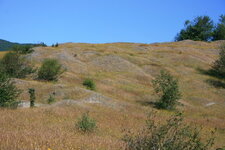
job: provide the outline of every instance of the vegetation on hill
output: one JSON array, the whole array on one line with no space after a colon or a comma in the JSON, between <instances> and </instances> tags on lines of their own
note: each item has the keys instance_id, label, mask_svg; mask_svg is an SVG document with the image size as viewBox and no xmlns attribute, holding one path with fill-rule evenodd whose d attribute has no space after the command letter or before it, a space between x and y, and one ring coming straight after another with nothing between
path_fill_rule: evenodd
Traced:
<instances>
[{"instance_id":1,"label":"vegetation on hill","mask_svg":"<svg viewBox=\"0 0 225 150\"><path fill-rule=\"evenodd\" d=\"M8 52L10 53L5 54L3 58L0 61L1 67L0 69L8 75L8 76L18 78L24 78L28 75L34 72L36 72L35 71L30 63L23 57L20 54L12 52Z\"/></svg>"},{"instance_id":2,"label":"vegetation on hill","mask_svg":"<svg viewBox=\"0 0 225 150\"><path fill-rule=\"evenodd\" d=\"M222 44L220 48L219 57L214 63L212 67L211 72L212 72L214 76L224 79L225 79L225 43L223 44Z\"/></svg>"},{"instance_id":3,"label":"vegetation on hill","mask_svg":"<svg viewBox=\"0 0 225 150\"><path fill-rule=\"evenodd\" d=\"M215 61L218 55L218 46L223 42L215 40L225 40L225 15L221 15L219 23L215 25L209 16L200 16L191 21L186 21L185 26L176 37L176 42L188 39L193 41L187 41L171 43L153 44L128 43L90 44L78 43L54 44L48 48L44 43L36 44L21 44L0 40L0 50L13 50L5 54L0 61L0 107L17 107L19 100L30 100L30 106L36 109L20 109L16 110L6 109L0 109L0 119L1 123L0 134L0 149L86 149L115 149L138 150L209 150L224 146L225 134L224 100L225 88L225 44L220 48L219 58ZM142 126L146 119L146 111L155 110L156 105L158 114L151 113L146 122L146 128ZM57 81L59 77L64 71L64 66L69 69L58 82L41 82L40 80L49 81ZM217 83L221 86L211 86L207 80L213 81L215 77L219 78ZM28 59L32 60L36 65L40 67L36 73ZM208 132L218 127L215 138ZM208 74L203 74L196 68L204 68ZM155 92L159 99L155 104ZM175 108L185 114L174 112ZM124 137L123 129L129 131ZM179 85L176 77L180 78ZM74 118L78 118L75 125ZM47 106L40 109L38 106ZM209 65L214 62L211 69ZM194 42L196 41L208 41L206 42ZM178 100L181 105L177 106ZM22 89L27 91L21 93ZM99 86L96 92L96 85ZM38 80L34 80L37 75ZM199 126L203 126L200 131ZM37 48L34 46L43 46ZM87 111L91 113L82 113ZM206 75L214 75L212 77Z\"/></svg>"},{"instance_id":4,"label":"vegetation on hill","mask_svg":"<svg viewBox=\"0 0 225 150\"><path fill-rule=\"evenodd\" d=\"M20 91L15 85L15 84L7 74L1 71L0 72L0 107L17 107L18 102L16 100L20 93Z\"/></svg>"},{"instance_id":5,"label":"vegetation on hill","mask_svg":"<svg viewBox=\"0 0 225 150\"><path fill-rule=\"evenodd\" d=\"M97 127L96 122L95 120L90 117L88 112L86 113L84 113L81 118L80 117L76 124L76 126L80 131L85 132L93 132L96 127Z\"/></svg>"},{"instance_id":6,"label":"vegetation on hill","mask_svg":"<svg viewBox=\"0 0 225 150\"><path fill-rule=\"evenodd\" d=\"M30 97L30 107L34 107L35 105L35 98L36 100L35 93L35 89L33 88L29 88L28 93L29 91Z\"/></svg>"},{"instance_id":7,"label":"vegetation on hill","mask_svg":"<svg viewBox=\"0 0 225 150\"><path fill-rule=\"evenodd\" d=\"M15 53L22 54L28 54L33 52L34 50L31 48L34 46L28 45L14 45L11 50L15 52Z\"/></svg>"},{"instance_id":8,"label":"vegetation on hill","mask_svg":"<svg viewBox=\"0 0 225 150\"><path fill-rule=\"evenodd\" d=\"M54 102L55 102L55 97L54 99L53 95L50 94L48 99L47 100L48 104L50 104Z\"/></svg>"},{"instance_id":9,"label":"vegetation on hill","mask_svg":"<svg viewBox=\"0 0 225 150\"><path fill-rule=\"evenodd\" d=\"M219 22L215 27L215 29L213 35L213 39L214 41L219 40L225 40L225 15L221 15L219 21Z\"/></svg>"},{"instance_id":10,"label":"vegetation on hill","mask_svg":"<svg viewBox=\"0 0 225 150\"><path fill-rule=\"evenodd\" d=\"M165 109L174 109L177 102L180 98L181 97L181 93L180 93L177 79L174 78L169 72L162 70L160 73L160 75L156 77L156 79L152 81L155 91L158 95L160 97L159 102L156 103L156 105L158 108Z\"/></svg>"},{"instance_id":11,"label":"vegetation on hill","mask_svg":"<svg viewBox=\"0 0 225 150\"><path fill-rule=\"evenodd\" d=\"M166 123L159 123L154 120L153 117L155 117L154 114L150 113L148 120L145 122L147 123L146 127L137 134L135 135L129 133L125 135L124 140L126 143L127 150L209 150L211 149L213 144L214 144L214 137L209 135L210 138L205 142L202 141L201 134L199 130L199 129L191 127L191 126L184 123L182 114L178 113L167 120L166 119Z\"/></svg>"},{"instance_id":12,"label":"vegetation on hill","mask_svg":"<svg viewBox=\"0 0 225 150\"><path fill-rule=\"evenodd\" d=\"M14 45L18 45L18 43L14 43L4 40L0 39L0 51L6 51L11 49Z\"/></svg>"},{"instance_id":13,"label":"vegetation on hill","mask_svg":"<svg viewBox=\"0 0 225 150\"><path fill-rule=\"evenodd\" d=\"M200 41L204 41L221 40L225 40L225 15L221 15L219 21L219 23L215 26L212 20L209 16L199 16L195 18L194 19L193 21L187 20L185 21L184 28L179 32L175 38L176 41L189 40Z\"/></svg>"},{"instance_id":14,"label":"vegetation on hill","mask_svg":"<svg viewBox=\"0 0 225 150\"><path fill-rule=\"evenodd\" d=\"M42 65L39 70L38 73L38 79L43 80L52 81L56 81L58 78L63 72L62 66L57 59L45 59L42 64Z\"/></svg>"},{"instance_id":15,"label":"vegetation on hill","mask_svg":"<svg viewBox=\"0 0 225 150\"><path fill-rule=\"evenodd\" d=\"M83 85L87 87L87 88L91 90L95 90L96 88L95 82L91 79L86 79L83 81Z\"/></svg>"},{"instance_id":16,"label":"vegetation on hill","mask_svg":"<svg viewBox=\"0 0 225 150\"><path fill-rule=\"evenodd\" d=\"M187 145L191 148L194 145L200 149L207 145L207 140L209 136L208 131L217 128L215 143L212 149L224 146L224 97L225 91L223 87L218 88L208 84L207 79L215 79L202 73L197 70L197 68L209 69L211 64L218 58L218 47L223 41L209 42L183 41L172 43L159 43L151 44L129 43L89 44L79 43L70 43L62 44L58 47L44 47L34 48L35 51L27 55L18 55L30 59L37 66L41 66L45 59L53 58L57 60L67 68L67 72L63 74L58 82L42 82L29 76L24 79L13 79L16 86L24 91L18 99L25 100L29 103L29 94L28 89L35 88L35 109L20 109L16 110L4 109L0 109L0 118L1 122L0 135L0 144L0 149L71 149L117 149L134 148L127 145L138 145L137 149L143 147L142 142L145 144L154 143L153 147L159 145L164 148L178 149ZM166 85L162 84L166 94L169 98L174 97L173 92L177 90L182 93L182 100L176 99L175 103L179 100L180 105L175 105L177 110L184 112L185 121L177 121L181 118L177 116L170 121L166 122L169 116L175 111L159 110L152 106L156 99L153 84L150 83L154 79L160 79L160 83L167 83ZM146 113L155 109L158 113L155 118L146 122L157 122L153 128L141 130L146 119ZM86 77L93 80L98 87L97 91L86 90L86 86L81 86ZM126 143L121 139L124 135L123 129L131 130L133 134L128 134ZM162 69L168 70L170 75L161 78L157 78ZM97 122L98 127L94 132L82 133L83 129L88 131ZM195 129L192 129L192 123L198 127L202 126L202 132L198 134ZM83 112L90 111L90 116L84 116ZM51 105L47 104L53 102L51 95L57 100ZM176 81L175 77L179 78L179 89ZM183 125L191 124L190 130ZM164 95L161 90L159 98ZM182 138L186 141L182 144ZM49 64L47 68L53 67Z\"/></svg>"},{"instance_id":17,"label":"vegetation on hill","mask_svg":"<svg viewBox=\"0 0 225 150\"><path fill-rule=\"evenodd\" d=\"M23 44L15 43L0 39L0 51L7 51L15 49L13 48L18 46L25 47L30 47L30 48L39 46L46 47L47 45L46 44L42 42L37 44L30 44L32 43Z\"/></svg>"},{"instance_id":18,"label":"vegetation on hill","mask_svg":"<svg viewBox=\"0 0 225 150\"><path fill-rule=\"evenodd\" d=\"M57 42L56 44L52 44L52 47L58 47L59 45Z\"/></svg>"}]
</instances>

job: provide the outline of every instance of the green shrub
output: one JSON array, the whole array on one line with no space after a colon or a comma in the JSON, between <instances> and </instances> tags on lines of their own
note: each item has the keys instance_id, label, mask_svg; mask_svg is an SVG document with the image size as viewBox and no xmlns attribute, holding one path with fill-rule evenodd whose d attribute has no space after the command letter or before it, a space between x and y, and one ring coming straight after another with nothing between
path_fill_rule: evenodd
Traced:
<instances>
[{"instance_id":1,"label":"green shrub","mask_svg":"<svg viewBox=\"0 0 225 150\"><path fill-rule=\"evenodd\" d=\"M174 109L174 108L181 96L178 85L178 81L168 72L162 70L159 76L157 76L155 80L152 81L155 91L158 95L160 97L159 102L156 103L156 105L158 108L167 109Z\"/></svg>"},{"instance_id":2,"label":"green shrub","mask_svg":"<svg viewBox=\"0 0 225 150\"><path fill-rule=\"evenodd\" d=\"M17 88L8 76L8 75L3 72L0 71L0 107L17 107L18 103L16 100L16 99L19 95L21 91L18 89Z\"/></svg>"},{"instance_id":3,"label":"green shrub","mask_svg":"<svg viewBox=\"0 0 225 150\"><path fill-rule=\"evenodd\" d=\"M29 89L30 99L30 107L34 107L35 105L35 98L36 100L35 93L35 89L31 88Z\"/></svg>"},{"instance_id":4,"label":"green shrub","mask_svg":"<svg viewBox=\"0 0 225 150\"><path fill-rule=\"evenodd\" d=\"M96 127L96 121L94 119L90 118L89 113L84 113L81 118L80 118L76 124L77 128L83 132L90 132L94 131L94 130Z\"/></svg>"},{"instance_id":5,"label":"green shrub","mask_svg":"<svg viewBox=\"0 0 225 150\"><path fill-rule=\"evenodd\" d=\"M51 95L50 95L47 101L48 101L48 104L50 104L54 102L55 102L55 98Z\"/></svg>"},{"instance_id":6,"label":"green shrub","mask_svg":"<svg viewBox=\"0 0 225 150\"><path fill-rule=\"evenodd\" d=\"M33 52L35 50L31 49L34 47L31 45L16 45L12 47L12 50L17 53L20 54L28 54Z\"/></svg>"},{"instance_id":7,"label":"green shrub","mask_svg":"<svg viewBox=\"0 0 225 150\"><path fill-rule=\"evenodd\" d=\"M47 59L43 61L42 65L39 70L38 73L38 79L42 80L53 81L57 80L59 76L63 73L62 66L59 62L58 60L54 59Z\"/></svg>"},{"instance_id":8,"label":"green shrub","mask_svg":"<svg viewBox=\"0 0 225 150\"><path fill-rule=\"evenodd\" d=\"M91 90L95 90L96 88L96 86L93 80L91 79L86 79L83 81L83 85L87 87L87 88Z\"/></svg>"},{"instance_id":9,"label":"green shrub","mask_svg":"<svg viewBox=\"0 0 225 150\"><path fill-rule=\"evenodd\" d=\"M35 68L34 70L33 68L26 59L17 53L11 52L9 52L2 58L0 62L1 64L1 70L8 74L11 77L20 78L24 78L28 75L35 72Z\"/></svg>"},{"instance_id":10,"label":"green shrub","mask_svg":"<svg viewBox=\"0 0 225 150\"><path fill-rule=\"evenodd\" d=\"M212 136L207 140L206 141L202 141L200 130L197 127L193 128L189 125L183 122L183 118L182 114L178 113L177 114L173 116L169 119L163 124L155 121L154 117L155 116L151 114L147 120L147 124L146 127L137 134L135 134L131 132L130 131L126 133L123 139L125 141L127 150L210 150L212 146L214 143L214 132L212 132Z\"/></svg>"}]
</instances>

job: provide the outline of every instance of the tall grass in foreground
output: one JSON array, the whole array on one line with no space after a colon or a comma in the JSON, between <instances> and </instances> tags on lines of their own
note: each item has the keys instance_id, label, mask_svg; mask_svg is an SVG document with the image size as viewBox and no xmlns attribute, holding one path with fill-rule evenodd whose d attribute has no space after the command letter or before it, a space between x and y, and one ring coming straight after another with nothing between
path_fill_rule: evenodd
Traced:
<instances>
[{"instance_id":1,"label":"tall grass in foreground","mask_svg":"<svg viewBox=\"0 0 225 150\"><path fill-rule=\"evenodd\" d=\"M183 119L182 115L179 113L167 120L165 124L156 124L156 122L151 118L152 116L147 120L147 124L145 129L135 135L129 133L125 136L124 140L127 144L126 150L130 150L210 150L212 146L214 143L214 139L215 138L211 137L205 142L204 143L201 139L201 135L199 129L195 128L191 128L191 126L189 126L183 123Z\"/></svg>"}]
</instances>

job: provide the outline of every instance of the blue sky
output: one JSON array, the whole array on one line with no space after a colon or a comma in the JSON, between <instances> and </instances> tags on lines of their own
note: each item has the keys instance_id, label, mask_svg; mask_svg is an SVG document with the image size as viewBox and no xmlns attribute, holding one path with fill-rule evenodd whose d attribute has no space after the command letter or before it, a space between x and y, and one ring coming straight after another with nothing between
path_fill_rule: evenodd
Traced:
<instances>
[{"instance_id":1,"label":"blue sky","mask_svg":"<svg viewBox=\"0 0 225 150\"><path fill-rule=\"evenodd\" d=\"M208 15L216 22L221 14L225 14L225 0L0 0L0 39L23 43L32 43L43 42L50 44L57 42L61 43L68 42L104 43L115 42L139 42L143 43L166 42L173 41L175 36L183 27L184 21L188 19L192 19L197 16L202 15Z\"/></svg>"}]
</instances>

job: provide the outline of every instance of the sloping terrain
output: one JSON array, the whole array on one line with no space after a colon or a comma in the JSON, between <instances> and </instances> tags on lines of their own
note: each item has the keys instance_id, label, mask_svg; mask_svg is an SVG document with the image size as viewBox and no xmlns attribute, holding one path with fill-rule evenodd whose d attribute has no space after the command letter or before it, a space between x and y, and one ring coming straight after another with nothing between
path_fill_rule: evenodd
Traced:
<instances>
[{"instance_id":1,"label":"sloping terrain","mask_svg":"<svg viewBox=\"0 0 225 150\"><path fill-rule=\"evenodd\" d=\"M208 131L214 128L218 129L216 135L216 146L223 146L225 139L225 88L216 86L211 83L219 82L216 78L203 74L201 70L206 70L210 68L212 63L217 59L219 50L218 47L224 41L210 42L212 43L189 41L190 40L180 42L147 44L137 43L120 43L98 44L70 43L60 44L59 47L36 47L34 52L26 56L37 68L45 58L57 58L66 70L61 76L57 82L45 82L34 80L33 78L21 79L15 79L17 86L24 90L19 99L25 101L29 100L28 88L36 88L37 103L42 104L47 107L39 107L34 109L0 110L0 149L31 149L37 148L44 149L48 148L57 149L121 149L124 145L121 139L123 135L123 129L131 129L136 131L143 126L147 113L154 109L151 103L157 100L150 81L163 69L170 71L172 75L178 78L182 96L181 105L177 108L184 112L187 122L192 123L198 126L203 126L203 131ZM94 133L90 135L84 135L77 130L74 125L77 119L82 113L88 111L97 120L98 126L98 130ZM85 78L92 78L96 83L97 87L97 91L91 91L82 86L82 83ZM174 112L159 110L159 120L164 120L168 115ZM55 97L57 102L51 105L47 105L47 99L52 93Z\"/></svg>"}]
</instances>

